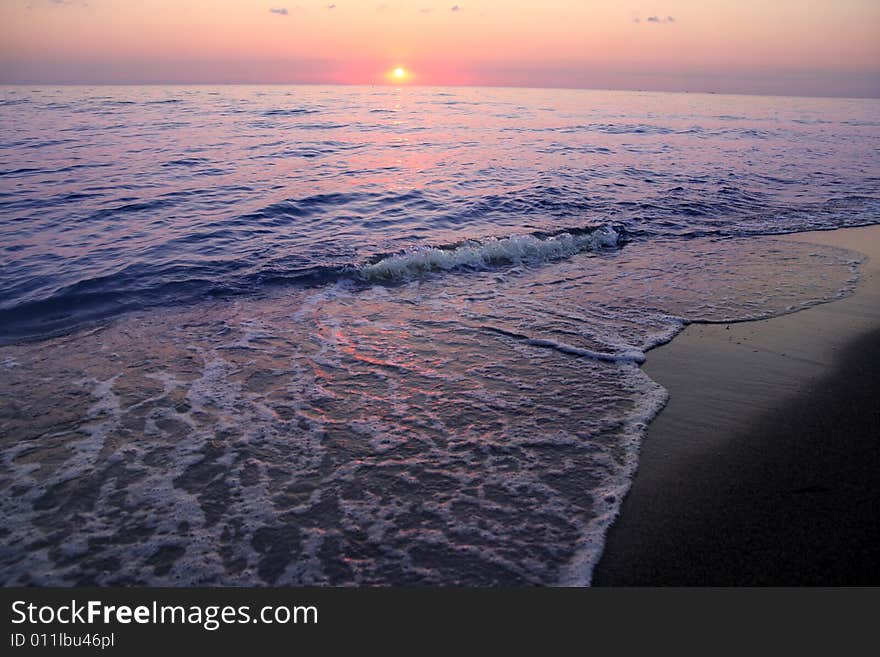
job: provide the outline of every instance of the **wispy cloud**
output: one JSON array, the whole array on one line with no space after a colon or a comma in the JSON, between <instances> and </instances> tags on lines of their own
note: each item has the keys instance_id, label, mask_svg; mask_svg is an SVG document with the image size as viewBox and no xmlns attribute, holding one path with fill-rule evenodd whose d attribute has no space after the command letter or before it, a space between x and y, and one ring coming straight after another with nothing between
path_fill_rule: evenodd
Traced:
<instances>
[{"instance_id":1,"label":"wispy cloud","mask_svg":"<svg viewBox=\"0 0 880 657\"><path fill-rule=\"evenodd\" d=\"M648 23L657 24L668 24L675 23L676 19L672 16L667 16L664 18L656 15L652 15L644 19L644 22ZM634 23L638 24L642 23L642 18L637 17L633 19Z\"/></svg>"},{"instance_id":2,"label":"wispy cloud","mask_svg":"<svg viewBox=\"0 0 880 657\"><path fill-rule=\"evenodd\" d=\"M271 13L283 16L288 16L289 12L287 8L270 8L269 11Z\"/></svg>"},{"instance_id":3,"label":"wispy cloud","mask_svg":"<svg viewBox=\"0 0 880 657\"><path fill-rule=\"evenodd\" d=\"M454 12L458 12L462 10L463 9L462 7L458 5L453 5L455 6L452 6L450 11Z\"/></svg>"},{"instance_id":4,"label":"wispy cloud","mask_svg":"<svg viewBox=\"0 0 880 657\"><path fill-rule=\"evenodd\" d=\"M335 4L330 4L326 6L326 9L331 10L335 9L338 6Z\"/></svg>"},{"instance_id":5,"label":"wispy cloud","mask_svg":"<svg viewBox=\"0 0 880 657\"><path fill-rule=\"evenodd\" d=\"M71 7L75 6L86 7L90 6L87 1L76 2L75 0L44 0L43 5L47 5L50 7ZM40 8L40 4L34 2L30 2L24 7L29 10Z\"/></svg>"}]
</instances>

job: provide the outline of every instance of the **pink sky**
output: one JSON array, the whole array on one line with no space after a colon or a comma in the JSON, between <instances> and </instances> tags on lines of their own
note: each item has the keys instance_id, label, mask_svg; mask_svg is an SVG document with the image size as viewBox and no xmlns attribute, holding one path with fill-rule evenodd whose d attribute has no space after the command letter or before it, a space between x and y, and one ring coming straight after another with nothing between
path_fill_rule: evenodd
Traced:
<instances>
[{"instance_id":1,"label":"pink sky","mask_svg":"<svg viewBox=\"0 0 880 657\"><path fill-rule=\"evenodd\" d=\"M434 1L346 0L1 0L0 5L0 83L384 83L386 73L396 65L408 68L411 84L457 84L674 90L807 95L880 96L880 2L873 0L461 0Z\"/></svg>"}]
</instances>

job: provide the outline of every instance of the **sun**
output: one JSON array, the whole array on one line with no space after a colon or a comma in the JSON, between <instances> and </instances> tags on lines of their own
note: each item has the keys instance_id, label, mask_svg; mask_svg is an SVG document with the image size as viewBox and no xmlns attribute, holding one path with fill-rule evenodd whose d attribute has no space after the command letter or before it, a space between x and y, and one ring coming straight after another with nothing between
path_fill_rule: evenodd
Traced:
<instances>
[{"instance_id":1,"label":"sun","mask_svg":"<svg viewBox=\"0 0 880 657\"><path fill-rule=\"evenodd\" d=\"M407 80L409 76L408 72L405 68L398 66L393 69L390 73L390 77L393 81L398 82L403 82Z\"/></svg>"}]
</instances>

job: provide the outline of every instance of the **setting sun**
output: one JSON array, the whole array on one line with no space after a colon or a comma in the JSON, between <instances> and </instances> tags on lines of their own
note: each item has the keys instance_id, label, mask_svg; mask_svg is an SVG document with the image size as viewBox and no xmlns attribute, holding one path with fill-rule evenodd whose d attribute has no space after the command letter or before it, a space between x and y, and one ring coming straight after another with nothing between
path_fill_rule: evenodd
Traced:
<instances>
[{"instance_id":1,"label":"setting sun","mask_svg":"<svg viewBox=\"0 0 880 657\"><path fill-rule=\"evenodd\" d=\"M408 77L408 72L402 67L395 67L391 72L391 79L397 82L401 82L405 81Z\"/></svg>"}]
</instances>

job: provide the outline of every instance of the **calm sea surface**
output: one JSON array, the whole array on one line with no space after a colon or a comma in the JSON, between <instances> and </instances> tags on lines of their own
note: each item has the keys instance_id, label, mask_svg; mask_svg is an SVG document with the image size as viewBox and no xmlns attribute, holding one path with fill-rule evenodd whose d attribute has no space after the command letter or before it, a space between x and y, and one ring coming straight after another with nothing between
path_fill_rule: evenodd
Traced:
<instances>
[{"instance_id":1,"label":"calm sea surface","mask_svg":"<svg viewBox=\"0 0 880 657\"><path fill-rule=\"evenodd\" d=\"M662 407L667 393L640 370L646 352L694 321L728 321L771 316L846 295L857 281L858 254L772 238L783 233L880 223L880 101L556 90L317 87L2 87L0 91L0 345L0 491L2 515L0 578L4 583L299 584L587 584L607 530L632 479L645 426Z\"/></svg>"}]
</instances>

